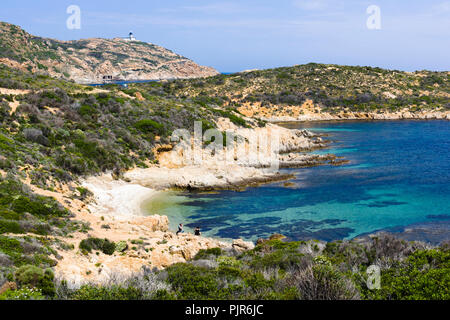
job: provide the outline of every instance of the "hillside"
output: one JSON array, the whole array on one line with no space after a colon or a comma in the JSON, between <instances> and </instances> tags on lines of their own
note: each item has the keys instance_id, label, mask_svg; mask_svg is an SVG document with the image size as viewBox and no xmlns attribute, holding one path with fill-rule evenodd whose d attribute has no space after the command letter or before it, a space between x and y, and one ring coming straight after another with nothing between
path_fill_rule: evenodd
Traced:
<instances>
[{"instance_id":1,"label":"hillside","mask_svg":"<svg viewBox=\"0 0 450 320\"><path fill-rule=\"evenodd\" d=\"M53 68L36 66L41 71L32 73L35 61L54 63L69 57L52 56L53 51L44 44L44 49L35 51L21 46L0 51L6 64L0 65L0 299L222 299L449 299L449 245L444 241L439 247L417 242L408 242L382 236L364 240L325 242L313 241L288 242L280 235L258 241L256 246L238 240L223 246L219 241L187 234L176 235L170 232L167 218L156 216L121 219L91 210L95 192L81 183L84 178L108 173L111 184L129 188L131 183L124 171L132 169L160 169L160 153L171 149L170 135L177 128L193 129L194 120L201 121L204 129L216 127L222 132L233 127L254 130L264 129L273 125L244 116L248 107L265 108L281 113L291 107L303 108L309 98L315 107L337 114L346 109L372 108L376 112L405 107L411 110L448 110L449 96L448 73L421 72L414 74L360 67L339 67L335 77L330 66L311 65L190 80L177 80L131 85L127 88L116 85L93 88L43 74ZM367 291L367 268L373 263L381 265L382 290ZM291 130L289 151L300 151L292 141L320 141L312 133ZM67 287L74 275L88 281L110 279L99 284L81 281L82 286ZM255 111L256 118L266 118ZM139 198L138 193L132 193L131 198ZM40 39L31 46L39 47Z\"/></svg>"},{"instance_id":2,"label":"hillside","mask_svg":"<svg viewBox=\"0 0 450 320\"><path fill-rule=\"evenodd\" d=\"M125 80L146 80L205 77L219 74L214 68L200 66L188 59L162 47L153 44L138 41L126 42L118 38L114 39L88 39L72 41L62 41L34 36L17 26L0 21L0 63L24 71L49 75L53 77L74 81L78 83L101 83L103 76L108 75Z\"/></svg>"},{"instance_id":3,"label":"hillside","mask_svg":"<svg viewBox=\"0 0 450 320\"><path fill-rule=\"evenodd\" d=\"M424 118L432 112L431 117L450 118L450 72L434 72L428 71L406 72L367 67L330 65L310 63L312 64L238 73L229 75L220 75L206 79L179 81L163 84L144 84L135 86L151 88L160 86L166 95L218 101L219 103L244 115L255 117L265 120L319 120L361 118Z\"/></svg>"},{"instance_id":4,"label":"hillside","mask_svg":"<svg viewBox=\"0 0 450 320\"><path fill-rule=\"evenodd\" d=\"M23 72L0 66L0 94L0 112L0 169L16 174L20 171L27 172L33 183L45 188L55 187L54 182L68 182L81 175L90 175L113 169L126 169L136 166L146 166L147 161L155 160L153 150L156 146L167 144L172 131L179 128L193 129L194 121L202 121L206 127L215 127L214 120L222 115L211 108L203 106L196 102L169 98L148 93L144 90L128 90L116 85L109 85L102 89L74 84L69 82Z\"/></svg>"}]
</instances>

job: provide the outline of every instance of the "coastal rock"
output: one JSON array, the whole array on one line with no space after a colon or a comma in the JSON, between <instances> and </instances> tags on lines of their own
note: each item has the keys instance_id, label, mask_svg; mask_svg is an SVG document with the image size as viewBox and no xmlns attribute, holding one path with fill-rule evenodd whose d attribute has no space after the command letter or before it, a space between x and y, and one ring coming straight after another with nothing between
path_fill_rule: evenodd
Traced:
<instances>
[{"instance_id":1,"label":"coastal rock","mask_svg":"<svg viewBox=\"0 0 450 320\"><path fill-rule=\"evenodd\" d=\"M174 246L170 246L169 249L170 254L177 254L182 255L182 249L178 247L173 245Z\"/></svg>"},{"instance_id":2,"label":"coastal rock","mask_svg":"<svg viewBox=\"0 0 450 320\"><path fill-rule=\"evenodd\" d=\"M235 239L237 240L233 240L232 246L236 251L241 252L242 252L254 249L255 247L254 243L252 242L247 242L241 239Z\"/></svg>"},{"instance_id":3,"label":"coastal rock","mask_svg":"<svg viewBox=\"0 0 450 320\"><path fill-rule=\"evenodd\" d=\"M4 293L9 290L17 290L17 286L15 282L5 282L0 288L0 295Z\"/></svg>"},{"instance_id":4,"label":"coastal rock","mask_svg":"<svg viewBox=\"0 0 450 320\"><path fill-rule=\"evenodd\" d=\"M159 165L143 169L137 168L125 173L124 177L132 183L150 188L159 189L175 188L193 190L236 189L252 185L274 181L288 180L292 175L279 173L278 168L289 167L300 167L313 166L329 160L329 155L301 155L296 153L295 158L293 152L314 150L326 146L322 139L317 135L306 130L293 130L270 124L263 128L238 128L228 120L221 118L217 122L218 130L231 130L237 136L241 137L238 148L243 153L231 160L226 155L224 150L218 150L212 156L211 151L204 150L199 164L193 163L192 159L186 159L181 147L158 154ZM258 137L264 137L265 142L272 146L268 141L274 138L278 140L279 149L268 150L263 148L257 156L249 150L249 141L261 141ZM279 154L290 152L293 154L283 155Z\"/></svg>"},{"instance_id":5,"label":"coastal rock","mask_svg":"<svg viewBox=\"0 0 450 320\"><path fill-rule=\"evenodd\" d=\"M283 239L287 239L285 238L287 237L281 234L274 234L270 236L269 239L270 240L278 240L282 241Z\"/></svg>"},{"instance_id":6,"label":"coastal rock","mask_svg":"<svg viewBox=\"0 0 450 320\"><path fill-rule=\"evenodd\" d=\"M134 219L133 219L131 223L137 225L142 225L148 228L153 232L158 231L167 232L169 228L169 221L167 216L155 215L151 215L153 216L142 217Z\"/></svg>"}]
</instances>

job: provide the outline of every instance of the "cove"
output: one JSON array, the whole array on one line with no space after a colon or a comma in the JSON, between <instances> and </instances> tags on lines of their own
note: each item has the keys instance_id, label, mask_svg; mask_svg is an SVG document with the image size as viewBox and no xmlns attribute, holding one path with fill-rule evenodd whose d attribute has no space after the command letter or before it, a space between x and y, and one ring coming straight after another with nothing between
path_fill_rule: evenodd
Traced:
<instances>
[{"instance_id":1,"label":"cove","mask_svg":"<svg viewBox=\"0 0 450 320\"><path fill-rule=\"evenodd\" d=\"M288 187L284 186L284 182L269 184L240 191L219 191L210 193L170 192L144 205L149 214L168 215L172 230L180 223L184 223L188 230L199 226L205 236L229 239L241 238L254 241L261 237L266 237L278 232L293 240L318 239L328 241L340 239L350 239L359 235L380 230L424 222L450 219L450 123L444 120L422 121L354 121L302 123L286 123L281 125L291 128L305 129L326 134L331 143L327 149L315 151L313 153L333 153L351 161L343 166L323 166L308 168L281 170L288 173L294 173L296 177Z\"/></svg>"}]
</instances>

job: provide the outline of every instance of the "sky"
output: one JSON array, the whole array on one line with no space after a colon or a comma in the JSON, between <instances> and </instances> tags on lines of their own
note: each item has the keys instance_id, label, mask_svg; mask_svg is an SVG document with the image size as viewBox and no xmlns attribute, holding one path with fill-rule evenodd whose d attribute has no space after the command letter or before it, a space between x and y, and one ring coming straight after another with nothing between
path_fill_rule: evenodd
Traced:
<instances>
[{"instance_id":1,"label":"sky","mask_svg":"<svg viewBox=\"0 0 450 320\"><path fill-rule=\"evenodd\" d=\"M99 37L103 38L126 37L131 30L139 40L160 45L191 59L200 64L214 67L221 72L234 72L251 69L263 69L301 64L312 62L336 64L370 66L409 71L422 70L450 70L450 1L446 0L235 0L164 0L107 0L1 0L0 20L19 25L33 35L64 40ZM67 13L67 8L73 4L80 8L80 29L68 29L66 21L72 15ZM379 9L373 12L367 9L374 6Z\"/></svg>"}]
</instances>

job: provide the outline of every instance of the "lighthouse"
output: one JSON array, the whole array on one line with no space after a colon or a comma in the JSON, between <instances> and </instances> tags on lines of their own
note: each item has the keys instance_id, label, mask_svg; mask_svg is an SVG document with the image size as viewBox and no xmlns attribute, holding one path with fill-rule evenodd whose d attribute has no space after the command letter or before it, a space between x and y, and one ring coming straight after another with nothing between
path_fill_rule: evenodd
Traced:
<instances>
[{"instance_id":1,"label":"lighthouse","mask_svg":"<svg viewBox=\"0 0 450 320\"><path fill-rule=\"evenodd\" d=\"M128 37L122 38L124 41L137 41L137 40L134 35L133 32L130 32Z\"/></svg>"}]
</instances>

